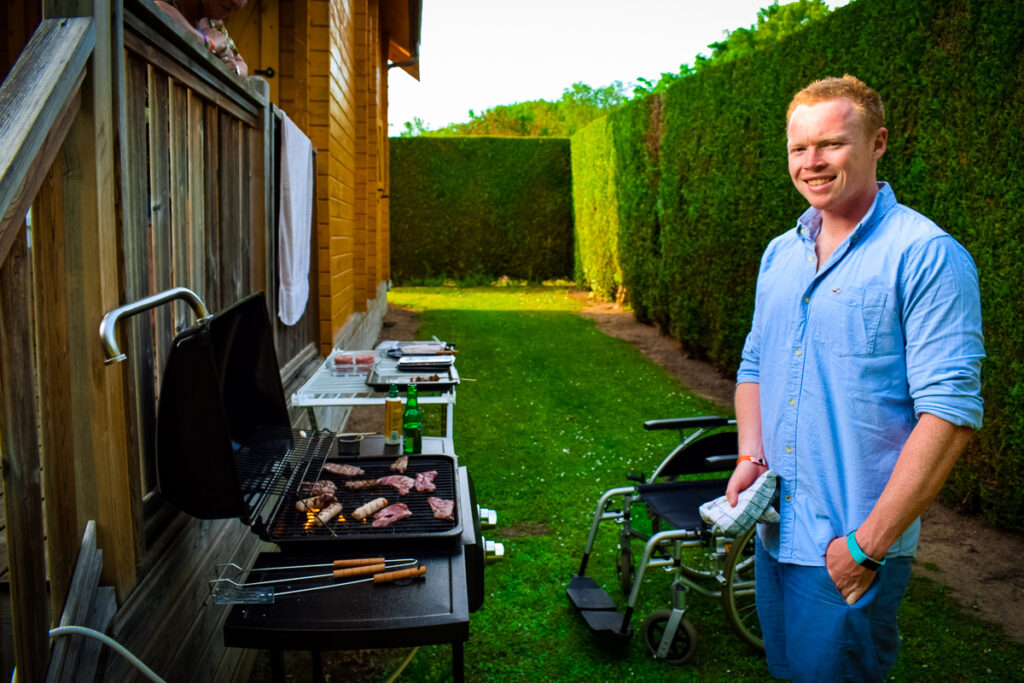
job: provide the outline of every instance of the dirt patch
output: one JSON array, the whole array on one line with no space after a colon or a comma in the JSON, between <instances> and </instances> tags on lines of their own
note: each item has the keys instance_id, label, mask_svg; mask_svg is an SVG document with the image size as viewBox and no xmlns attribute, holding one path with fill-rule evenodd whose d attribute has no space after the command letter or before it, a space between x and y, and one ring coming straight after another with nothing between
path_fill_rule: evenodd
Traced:
<instances>
[{"instance_id":1,"label":"dirt patch","mask_svg":"<svg viewBox=\"0 0 1024 683\"><path fill-rule=\"evenodd\" d=\"M1024 611L1011 606L1024 603L1024 566L1019 559L1024 556L1024 536L984 527L977 519L959 513L939 503L934 503L923 513L920 546L914 570L916 574L936 580L950 587L955 598L966 610L974 611L987 620L1002 624L1007 635L1019 642L1024 642ZM647 356L678 378L683 387L724 407L731 405L735 383L733 378L724 377L707 363L688 357L677 341L661 334L656 327L637 322L633 315L615 304L589 303L583 310L583 315L594 320L599 330L632 343Z\"/></svg>"}]
</instances>

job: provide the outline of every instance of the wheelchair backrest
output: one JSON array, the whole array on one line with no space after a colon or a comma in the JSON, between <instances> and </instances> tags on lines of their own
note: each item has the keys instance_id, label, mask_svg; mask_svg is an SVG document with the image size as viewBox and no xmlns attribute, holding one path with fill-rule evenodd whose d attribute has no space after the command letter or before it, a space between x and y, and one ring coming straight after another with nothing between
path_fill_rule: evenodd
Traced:
<instances>
[{"instance_id":1,"label":"wheelchair backrest","mask_svg":"<svg viewBox=\"0 0 1024 683\"><path fill-rule=\"evenodd\" d=\"M738 450L737 432L733 431L721 431L689 440L681 444L665 459L652 478L673 477L681 475L714 472L730 472L734 469Z\"/></svg>"}]
</instances>

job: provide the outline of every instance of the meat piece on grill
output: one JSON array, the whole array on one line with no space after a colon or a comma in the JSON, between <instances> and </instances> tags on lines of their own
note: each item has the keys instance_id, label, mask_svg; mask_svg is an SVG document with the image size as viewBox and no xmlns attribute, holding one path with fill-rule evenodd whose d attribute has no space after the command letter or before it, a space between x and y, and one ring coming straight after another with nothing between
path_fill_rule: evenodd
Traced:
<instances>
[{"instance_id":1,"label":"meat piece on grill","mask_svg":"<svg viewBox=\"0 0 1024 683\"><path fill-rule=\"evenodd\" d=\"M394 461L389 467L390 470L397 472L404 475L408 465L408 456L403 455Z\"/></svg>"},{"instance_id":2,"label":"meat piece on grill","mask_svg":"<svg viewBox=\"0 0 1024 683\"><path fill-rule=\"evenodd\" d=\"M395 503L375 513L372 527L384 527L388 526L396 521L412 516L408 506L402 503Z\"/></svg>"},{"instance_id":3,"label":"meat piece on grill","mask_svg":"<svg viewBox=\"0 0 1024 683\"><path fill-rule=\"evenodd\" d=\"M356 480L344 482L345 487L350 490L361 490L375 488L381 485L378 479L370 479L368 480Z\"/></svg>"},{"instance_id":4,"label":"meat piece on grill","mask_svg":"<svg viewBox=\"0 0 1024 683\"><path fill-rule=\"evenodd\" d=\"M332 494L325 493L320 495L311 497L297 501L296 508L299 512L304 512L322 509L337 501L336 497Z\"/></svg>"},{"instance_id":5,"label":"meat piece on grill","mask_svg":"<svg viewBox=\"0 0 1024 683\"><path fill-rule=\"evenodd\" d=\"M415 474L414 486L417 491L426 492L432 492L436 490L436 487L433 482L438 473L437 471L428 471Z\"/></svg>"},{"instance_id":6,"label":"meat piece on grill","mask_svg":"<svg viewBox=\"0 0 1024 683\"><path fill-rule=\"evenodd\" d=\"M454 501L432 496L427 498L427 501L430 506L435 518L445 520L453 520L452 514L454 510Z\"/></svg>"},{"instance_id":7,"label":"meat piece on grill","mask_svg":"<svg viewBox=\"0 0 1024 683\"><path fill-rule=\"evenodd\" d=\"M413 488L415 481L410 477L399 475L388 475L377 480L380 484L393 487L397 490L399 495L405 495Z\"/></svg>"},{"instance_id":8,"label":"meat piece on grill","mask_svg":"<svg viewBox=\"0 0 1024 683\"><path fill-rule=\"evenodd\" d=\"M343 506L341 502L335 502L316 514L315 519L317 525L322 526L327 525L334 518L342 512Z\"/></svg>"},{"instance_id":9,"label":"meat piece on grill","mask_svg":"<svg viewBox=\"0 0 1024 683\"><path fill-rule=\"evenodd\" d=\"M299 493L305 496L314 497L326 494L335 495L338 486L331 480L319 480L315 482L302 482L299 487Z\"/></svg>"},{"instance_id":10,"label":"meat piece on grill","mask_svg":"<svg viewBox=\"0 0 1024 683\"><path fill-rule=\"evenodd\" d=\"M386 498L376 498L359 507L353 512L352 516L356 519L362 520L388 505L388 502Z\"/></svg>"},{"instance_id":11,"label":"meat piece on grill","mask_svg":"<svg viewBox=\"0 0 1024 683\"><path fill-rule=\"evenodd\" d=\"M332 463L325 463L322 469L331 473L346 476L356 476L365 474L363 469L353 465Z\"/></svg>"}]
</instances>

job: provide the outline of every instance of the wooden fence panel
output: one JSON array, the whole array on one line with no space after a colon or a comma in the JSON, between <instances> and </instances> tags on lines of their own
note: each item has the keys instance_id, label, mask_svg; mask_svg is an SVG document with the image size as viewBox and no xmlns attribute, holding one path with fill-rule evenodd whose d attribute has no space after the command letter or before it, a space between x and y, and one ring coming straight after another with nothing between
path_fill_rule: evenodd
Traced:
<instances>
[{"instance_id":1,"label":"wooden fence panel","mask_svg":"<svg viewBox=\"0 0 1024 683\"><path fill-rule=\"evenodd\" d=\"M0 327L4 332L0 337L0 396L3 408L0 412L0 455L5 496L8 557L12 588L11 600L16 628L14 633L16 660L21 680L42 680L48 648L46 604L48 599L46 588L40 452L37 425L35 366L33 358L31 274L25 232L22 228L11 242L6 259L0 266Z\"/></svg>"},{"instance_id":2,"label":"wooden fence panel","mask_svg":"<svg viewBox=\"0 0 1024 683\"><path fill-rule=\"evenodd\" d=\"M189 211L189 180L188 176L189 156L188 123L189 119L188 102L188 89L171 79L169 95L168 130L170 153L170 165L169 169L171 210L171 248L166 259L172 265L171 286L193 287L190 275L190 234L188 217ZM191 308L182 303L173 305L175 335L193 324Z\"/></svg>"},{"instance_id":3,"label":"wooden fence panel","mask_svg":"<svg viewBox=\"0 0 1024 683\"><path fill-rule=\"evenodd\" d=\"M44 499L61 502L62 510L77 510L76 473L73 460L67 455L74 452L71 395L69 388L71 368L67 341L69 337L67 284L68 280L65 265L64 177L66 166L62 155L57 155L38 195L49 200L37 203L33 211L33 240L32 251L35 300L37 357L39 365L40 435L43 465L46 475L44 482ZM51 614L59 614L76 559L79 530L77 515L56 512L45 516L48 542L47 563L51 586L50 595Z\"/></svg>"},{"instance_id":4,"label":"wooden fence panel","mask_svg":"<svg viewBox=\"0 0 1024 683\"><path fill-rule=\"evenodd\" d=\"M206 143L203 100L189 89L187 102L188 116L188 194L190 249L189 260L190 273L193 289L204 301L208 300L205 260L206 232L207 228L205 206L207 199L208 185L203 181L206 177L205 150Z\"/></svg>"},{"instance_id":5,"label":"wooden fence panel","mask_svg":"<svg viewBox=\"0 0 1024 683\"><path fill-rule=\"evenodd\" d=\"M171 218L170 146L168 132L169 78L151 65L148 74L150 213L150 240L147 258L151 294L171 288L171 265L172 261ZM155 366L159 377L162 373L162 369L172 338L172 324L171 307L165 306L153 310L156 323Z\"/></svg>"},{"instance_id":6,"label":"wooden fence panel","mask_svg":"<svg viewBox=\"0 0 1024 683\"><path fill-rule=\"evenodd\" d=\"M120 171L125 177L125 192L131 198L123 204L132 211L123 214L123 244L126 301L135 301L151 293L148 268L150 221L150 203L148 173L138 171L145 168L149 154L147 107L149 87L149 67L140 60L129 57L125 74L126 126L122 139L127 149L124 157L130 166ZM139 315L126 320L128 344L131 354L129 370L134 391L130 392L132 413L130 421L134 452L138 454L152 453L155 442L155 388L153 379L156 373L152 315ZM142 491L148 491L156 487L156 473L152 466L146 467L146 459L140 457L142 472Z\"/></svg>"}]
</instances>

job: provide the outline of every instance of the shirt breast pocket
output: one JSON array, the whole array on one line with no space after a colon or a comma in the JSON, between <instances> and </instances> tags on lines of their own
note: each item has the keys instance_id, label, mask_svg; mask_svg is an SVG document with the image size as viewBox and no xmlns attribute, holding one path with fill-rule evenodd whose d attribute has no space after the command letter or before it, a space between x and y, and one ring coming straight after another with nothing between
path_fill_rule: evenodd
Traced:
<instances>
[{"instance_id":1,"label":"shirt breast pocket","mask_svg":"<svg viewBox=\"0 0 1024 683\"><path fill-rule=\"evenodd\" d=\"M834 288L826 288L817 295L812 308L815 327L814 338L835 354L841 356L860 356L874 354L880 322L884 313L888 292L883 288L842 286Z\"/></svg>"}]
</instances>

